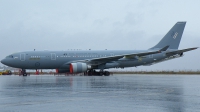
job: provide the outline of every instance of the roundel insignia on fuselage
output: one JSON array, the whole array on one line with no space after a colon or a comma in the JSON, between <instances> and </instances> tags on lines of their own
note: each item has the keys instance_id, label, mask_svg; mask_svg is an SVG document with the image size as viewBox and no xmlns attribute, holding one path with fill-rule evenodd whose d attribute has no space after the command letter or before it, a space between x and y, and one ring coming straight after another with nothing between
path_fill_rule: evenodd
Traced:
<instances>
[{"instance_id":1,"label":"roundel insignia on fuselage","mask_svg":"<svg viewBox=\"0 0 200 112\"><path fill-rule=\"evenodd\" d=\"M40 65L39 61L38 63L37 61L35 64L36 67L39 67Z\"/></svg>"}]
</instances>

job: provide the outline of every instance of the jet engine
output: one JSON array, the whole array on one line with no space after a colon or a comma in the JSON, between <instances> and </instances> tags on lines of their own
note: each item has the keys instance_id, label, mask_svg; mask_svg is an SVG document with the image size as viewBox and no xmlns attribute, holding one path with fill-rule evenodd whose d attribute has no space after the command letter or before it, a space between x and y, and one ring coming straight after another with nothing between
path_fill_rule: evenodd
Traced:
<instances>
[{"instance_id":1,"label":"jet engine","mask_svg":"<svg viewBox=\"0 0 200 112\"><path fill-rule=\"evenodd\" d=\"M91 69L91 66L86 64L87 63L71 63L70 66L70 73L78 73L85 72L89 69Z\"/></svg>"}]
</instances>

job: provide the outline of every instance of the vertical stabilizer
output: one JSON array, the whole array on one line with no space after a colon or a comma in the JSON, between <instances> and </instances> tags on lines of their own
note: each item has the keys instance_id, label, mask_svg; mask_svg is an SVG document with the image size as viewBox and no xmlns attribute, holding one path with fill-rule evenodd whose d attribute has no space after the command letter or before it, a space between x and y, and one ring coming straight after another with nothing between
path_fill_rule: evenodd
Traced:
<instances>
[{"instance_id":1,"label":"vertical stabilizer","mask_svg":"<svg viewBox=\"0 0 200 112\"><path fill-rule=\"evenodd\" d=\"M178 49L182 36L186 23L187 22L177 22L170 30L162 39L158 44L151 48L150 49L162 48L166 46L169 46L169 49Z\"/></svg>"}]
</instances>

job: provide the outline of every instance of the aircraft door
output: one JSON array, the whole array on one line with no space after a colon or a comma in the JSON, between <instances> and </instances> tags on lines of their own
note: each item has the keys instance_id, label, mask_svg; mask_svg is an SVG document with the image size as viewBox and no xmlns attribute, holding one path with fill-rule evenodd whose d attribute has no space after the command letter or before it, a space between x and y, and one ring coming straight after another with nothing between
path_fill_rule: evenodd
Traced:
<instances>
[{"instance_id":1,"label":"aircraft door","mask_svg":"<svg viewBox=\"0 0 200 112\"><path fill-rule=\"evenodd\" d=\"M51 60L56 60L56 54L55 53L51 53Z\"/></svg>"},{"instance_id":2,"label":"aircraft door","mask_svg":"<svg viewBox=\"0 0 200 112\"><path fill-rule=\"evenodd\" d=\"M20 55L20 59L21 61L25 61L25 53L21 53Z\"/></svg>"}]
</instances>

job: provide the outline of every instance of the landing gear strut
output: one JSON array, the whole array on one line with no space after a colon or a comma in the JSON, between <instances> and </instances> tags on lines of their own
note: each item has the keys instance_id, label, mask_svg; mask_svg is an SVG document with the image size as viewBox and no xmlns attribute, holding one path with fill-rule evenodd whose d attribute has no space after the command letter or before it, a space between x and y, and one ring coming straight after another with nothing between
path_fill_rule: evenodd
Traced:
<instances>
[{"instance_id":1,"label":"landing gear strut","mask_svg":"<svg viewBox=\"0 0 200 112\"><path fill-rule=\"evenodd\" d=\"M88 76L104 76L102 75L106 76L109 76L110 74L110 72L101 70L98 72L94 70L89 70L83 73L85 74L83 75Z\"/></svg>"},{"instance_id":2,"label":"landing gear strut","mask_svg":"<svg viewBox=\"0 0 200 112\"><path fill-rule=\"evenodd\" d=\"M27 76L27 74L25 69L22 69L21 73L23 76Z\"/></svg>"}]
</instances>

